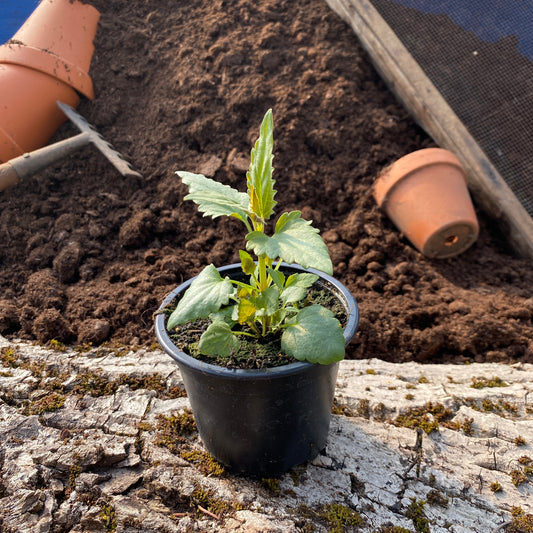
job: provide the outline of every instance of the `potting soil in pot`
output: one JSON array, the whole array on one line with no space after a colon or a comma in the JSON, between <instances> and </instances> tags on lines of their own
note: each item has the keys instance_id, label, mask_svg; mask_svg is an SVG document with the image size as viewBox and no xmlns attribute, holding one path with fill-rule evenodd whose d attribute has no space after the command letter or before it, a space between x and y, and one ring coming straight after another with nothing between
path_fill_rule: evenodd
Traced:
<instances>
[{"instance_id":1,"label":"potting soil in pot","mask_svg":"<svg viewBox=\"0 0 533 533\"><path fill-rule=\"evenodd\" d=\"M359 331L347 354L351 358L378 357L393 361L533 361L533 276L529 262L512 256L491 221L480 214L481 236L471 249L453 260L428 260L412 248L375 204L370 186L383 167L412 150L434 146L385 87L350 30L321 0L298 1L170 2L147 3L140 0L90 1L102 13L90 72L97 93L94 102L83 101L78 111L144 175L143 179L122 178L100 153L89 147L0 195L0 334L45 342L53 339L72 344L115 342L134 344L155 342L151 316L167 293L211 261L217 266L238 261L241 232L237 221L203 219L191 202L183 202L185 189L173 172L188 169L240 187L249 162L249 149L266 108L272 107L274 115L276 198L282 210L299 209L321 229L334 261L336 275L354 294L362 311ZM54 140L77 133L66 123Z\"/></svg>"}]
</instances>

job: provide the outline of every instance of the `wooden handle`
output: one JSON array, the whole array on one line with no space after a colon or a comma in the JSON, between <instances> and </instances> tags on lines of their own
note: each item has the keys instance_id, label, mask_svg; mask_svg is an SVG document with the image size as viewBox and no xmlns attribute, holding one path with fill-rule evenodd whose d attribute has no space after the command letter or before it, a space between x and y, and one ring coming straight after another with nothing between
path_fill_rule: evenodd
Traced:
<instances>
[{"instance_id":1,"label":"wooden handle","mask_svg":"<svg viewBox=\"0 0 533 533\"><path fill-rule=\"evenodd\" d=\"M17 173L11 164L9 162L0 165L0 191L1 191L17 183L20 179Z\"/></svg>"}]
</instances>

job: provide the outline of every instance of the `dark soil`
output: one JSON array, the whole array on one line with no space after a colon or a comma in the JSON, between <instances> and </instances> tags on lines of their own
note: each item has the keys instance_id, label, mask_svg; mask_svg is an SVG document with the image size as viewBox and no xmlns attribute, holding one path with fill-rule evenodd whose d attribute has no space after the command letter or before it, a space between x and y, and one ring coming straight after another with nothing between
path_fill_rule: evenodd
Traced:
<instances>
[{"instance_id":1,"label":"dark soil","mask_svg":"<svg viewBox=\"0 0 533 533\"><path fill-rule=\"evenodd\" d=\"M275 127L275 174L280 212L299 208L321 230L331 252L336 276L351 289L361 308L360 329L347 354L350 359L375 357L393 361L450 362L478 361L533 362L533 274L530 262L514 256L488 217L480 213L481 233L476 245L460 256L446 260L429 260L414 250L376 206L371 191L372 182L383 167L410 151L434 145L382 83L351 30L321 0L199 1L92 0L102 14L91 69L97 96L93 102L85 100L77 110L142 173L143 179L122 178L99 152L89 147L0 195L0 334L45 342L53 339L72 344L115 342L140 345L155 342L151 316L164 296L211 261L217 266L237 261L242 232L238 221L202 218L192 203L182 201L186 190L174 173L177 169L199 172L243 190L250 149L266 109L273 108ZM53 140L74 135L74 128L66 123Z\"/></svg>"}]
</instances>

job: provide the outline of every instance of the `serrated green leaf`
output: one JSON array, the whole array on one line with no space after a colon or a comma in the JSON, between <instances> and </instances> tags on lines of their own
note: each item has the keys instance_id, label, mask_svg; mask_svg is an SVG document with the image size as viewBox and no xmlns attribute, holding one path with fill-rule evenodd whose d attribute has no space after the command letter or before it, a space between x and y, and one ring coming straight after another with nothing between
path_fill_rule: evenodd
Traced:
<instances>
[{"instance_id":1,"label":"serrated green leaf","mask_svg":"<svg viewBox=\"0 0 533 533\"><path fill-rule=\"evenodd\" d=\"M300 301L306 297L307 293L307 289L300 287L294 286L290 286L282 291L280 296L281 300L285 303L292 303Z\"/></svg>"},{"instance_id":2,"label":"serrated green leaf","mask_svg":"<svg viewBox=\"0 0 533 533\"><path fill-rule=\"evenodd\" d=\"M231 327L237 323L233 318L234 309L237 305L232 305L230 306L226 306L214 313L210 313L209 317L213 323L218 321L227 323Z\"/></svg>"},{"instance_id":3,"label":"serrated green leaf","mask_svg":"<svg viewBox=\"0 0 533 533\"><path fill-rule=\"evenodd\" d=\"M243 250L239 250L239 254L241 261L241 265L242 269L245 274L250 275L254 274L255 270L256 270L257 266L254 261L250 254Z\"/></svg>"},{"instance_id":4,"label":"serrated green leaf","mask_svg":"<svg viewBox=\"0 0 533 533\"><path fill-rule=\"evenodd\" d=\"M256 255L266 255L273 260L280 258L288 263L296 263L305 268L314 268L329 274L334 273L328 250L317 229L311 226L310 222L301 218L299 211L282 214L276 225L276 230L273 236L269 236L259 231L250 232L246 237L247 241L247 249L252 249Z\"/></svg>"},{"instance_id":5,"label":"serrated green leaf","mask_svg":"<svg viewBox=\"0 0 533 533\"><path fill-rule=\"evenodd\" d=\"M293 274L286 280L286 287L280 295L281 300L286 303L292 303L300 301L306 297L308 288L312 286L320 277L311 273L299 273L297 274Z\"/></svg>"},{"instance_id":6,"label":"serrated green leaf","mask_svg":"<svg viewBox=\"0 0 533 533\"><path fill-rule=\"evenodd\" d=\"M275 313L278 309L279 288L272 286L259 293L257 297L253 298L253 302L257 310L256 312L256 316L269 316Z\"/></svg>"},{"instance_id":7,"label":"serrated green leaf","mask_svg":"<svg viewBox=\"0 0 533 533\"><path fill-rule=\"evenodd\" d=\"M212 323L202 335L198 347L201 353L208 356L229 357L239 346L239 341L232 331L229 325L224 322L218 321Z\"/></svg>"},{"instance_id":8,"label":"serrated green leaf","mask_svg":"<svg viewBox=\"0 0 533 533\"><path fill-rule=\"evenodd\" d=\"M281 347L283 351L301 361L307 361L312 363L329 364L343 359L345 352L345 341L342 328L332 312L318 304L301 309L298 314L284 330L281 340Z\"/></svg>"},{"instance_id":9,"label":"serrated green leaf","mask_svg":"<svg viewBox=\"0 0 533 533\"><path fill-rule=\"evenodd\" d=\"M272 269L273 268L267 268L267 272L271 277L274 283L278 288L282 290L285 284L285 277L283 273L281 271Z\"/></svg>"},{"instance_id":10,"label":"serrated green leaf","mask_svg":"<svg viewBox=\"0 0 533 533\"><path fill-rule=\"evenodd\" d=\"M263 221L268 220L273 213L273 209L276 204L274 200L275 193L274 186L272 161L273 157L272 153L273 147L273 123L272 110L269 109L263 119L260 129L260 135L251 152L251 162L247 175L248 193L251 210Z\"/></svg>"},{"instance_id":11,"label":"serrated green leaf","mask_svg":"<svg viewBox=\"0 0 533 533\"><path fill-rule=\"evenodd\" d=\"M167 323L167 329L172 330L178 325L199 318L206 318L212 313L216 312L224 305L228 304L229 298L235 290L230 280L222 278L216 268L211 264L205 268L193 281L179 302L176 308L170 316Z\"/></svg>"},{"instance_id":12,"label":"serrated green leaf","mask_svg":"<svg viewBox=\"0 0 533 533\"><path fill-rule=\"evenodd\" d=\"M294 286L304 288L308 288L312 286L319 279L318 275L306 272L302 273L293 274L288 278L286 283L286 287Z\"/></svg>"},{"instance_id":13,"label":"serrated green leaf","mask_svg":"<svg viewBox=\"0 0 533 533\"><path fill-rule=\"evenodd\" d=\"M222 184L215 181L200 174L178 171L176 173L189 188L189 194L185 196L185 200L192 200L197 204L200 212L204 213L204 216L210 216L214 218L221 216L233 216L246 223L248 218L249 202L248 194L240 192L227 185Z\"/></svg>"}]
</instances>

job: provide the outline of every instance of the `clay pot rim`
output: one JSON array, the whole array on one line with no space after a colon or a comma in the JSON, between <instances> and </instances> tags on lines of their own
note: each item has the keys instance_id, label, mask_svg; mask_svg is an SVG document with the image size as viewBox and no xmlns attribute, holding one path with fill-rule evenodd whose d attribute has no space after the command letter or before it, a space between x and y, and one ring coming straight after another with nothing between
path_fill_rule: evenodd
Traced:
<instances>
[{"instance_id":1,"label":"clay pot rim","mask_svg":"<svg viewBox=\"0 0 533 533\"><path fill-rule=\"evenodd\" d=\"M49 75L63 82L72 87L92 101L95 97L93 83L91 78L88 73L84 71L79 67L65 60L52 52L20 43L16 42L9 42L0 47L0 63L11 64L33 69Z\"/></svg>"},{"instance_id":2,"label":"clay pot rim","mask_svg":"<svg viewBox=\"0 0 533 533\"><path fill-rule=\"evenodd\" d=\"M466 177L463 167L457 157L451 152L445 149L439 148L425 148L410 153L404 156L385 168L377 178L374 185L374 196L377 203L380 208L386 203L392 191L401 181L420 169L439 164L447 164L455 166Z\"/></svg>"}]
</instances>

